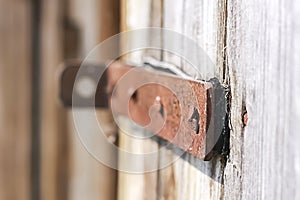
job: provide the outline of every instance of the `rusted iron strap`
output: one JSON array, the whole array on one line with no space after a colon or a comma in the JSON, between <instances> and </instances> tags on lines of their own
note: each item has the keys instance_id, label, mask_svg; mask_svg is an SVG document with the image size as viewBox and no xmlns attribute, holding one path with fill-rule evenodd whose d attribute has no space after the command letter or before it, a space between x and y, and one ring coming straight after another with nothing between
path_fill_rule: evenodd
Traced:
<instances>
[{"instance_id":1,"label":"rusted iron strap","mask_svg":"<svg viewBox=\"0 0 300 200\"><path fill-rule=\"evenodd\" d=\"M191 154L203 160L209 160L222 146L224 126L226 119L226 106L225 91L215 79L209 82L183 79L176 76L153 70L147 70L143 68L129 66L118 62L111 65L104 73L98 84L95 97L95 107L107 107L109 104L114 114L119 114L124 115L130 118L136 123L154 132L159 136L172 143ZM72 93L75 77L79 66L73 66L65 69L62 74L61 83L61 98L66 106L72 106ZM90 106L90 103L85 103L84 98L75 106L85 107ZM89 76L96 80L97 73L91 73Z\"/></svg>"}]
</instances>

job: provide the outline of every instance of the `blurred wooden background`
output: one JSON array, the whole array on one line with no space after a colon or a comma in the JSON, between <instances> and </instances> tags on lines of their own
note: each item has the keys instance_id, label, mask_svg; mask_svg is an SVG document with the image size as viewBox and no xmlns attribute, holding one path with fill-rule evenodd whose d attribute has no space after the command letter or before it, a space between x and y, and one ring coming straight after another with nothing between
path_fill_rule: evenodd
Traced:
<instances>
[{"instance_id":1,"label":"blurred wooden background","mask_svg":"<svg viewBox=\"0 0 300 200\"><path fill-rule=\"evenodd\" d=\"M0 7L0 55L0 136L0 199L50 199L115 199L116 177L116 171L104 166L92 158L86 151L78 139L70 119L71 113L60 105L58 97L58 79L59 67L66 59L83 58L97 44L110 36L119 32L120 21L119 0L93 0L89 1L73 0L14 0L10 1L0 0ZM107 116L105 120L109 122L110 118L109 112L104 110L98 112ZM96 130L89 126L88 118L84 122L88 132Z\"/></svg>"},{"instance_id":2,"label":"blurred wooden background","mask_svg":"<svg viewBox=\"0 0 300 200\"><path fill-rule=\"evenodd\" d=\"M298 124L300 119L299 60L300 23L298 19L300 11L300 3L295 0L240 1L234 0L203 1L195 0L55 0L0 0L0 199L10 200L21 199L45 200L118 199L283 199L300 199L300 164ZM209 162L202 162L187 154L168 167L154 172L142 174L130 174L109 169L92 158L85 150L77 138L69 112L58 103L58 78L59 66L64 60L72 58L83 58L99 42L118 32L151 26L167 28L186 35L196 41L207 53L215 64L214 75L223 83L231 87L230 136L230 155L217 157ZM123 59L139 63L144 56L151 56L163 61L175 64L183 71L191 75L195 73L183 59L163 51L139 51L123 57ZM162 146L151 139L143 142L130 138L120 131L119 136L119 145L123 148L140 153L157 150ZM87 131L96 131L95 127L90 126L89 121L82 110L82 123L87 127ZM164 159L175 156L170 150L164 149L158 159ZM242 124L242 115L247 108L249 120L247 127ZM110 123L112 119L107 109L98 112ZM119 157L119 163L127 161ZM123 126L129 125L124 119ZM190 52L196 56L198 52Z\"/></svg>"}]
</instances>

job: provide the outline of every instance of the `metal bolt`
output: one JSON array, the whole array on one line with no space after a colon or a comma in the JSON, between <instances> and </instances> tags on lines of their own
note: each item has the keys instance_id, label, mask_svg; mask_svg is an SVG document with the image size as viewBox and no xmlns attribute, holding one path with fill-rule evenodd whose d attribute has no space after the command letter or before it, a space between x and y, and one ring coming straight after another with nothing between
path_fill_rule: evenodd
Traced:
<instances>
[{"instance_id":1,"label":"metal bolt","mask_svg":"<svg viewBox=\"0 0 300 200\"><path fill-rule=\"evenodd\" d=\"M247 126L248 122L248 117L247 110L243 115L243 125L246 126Z\"/></svg>"}]
</instances>

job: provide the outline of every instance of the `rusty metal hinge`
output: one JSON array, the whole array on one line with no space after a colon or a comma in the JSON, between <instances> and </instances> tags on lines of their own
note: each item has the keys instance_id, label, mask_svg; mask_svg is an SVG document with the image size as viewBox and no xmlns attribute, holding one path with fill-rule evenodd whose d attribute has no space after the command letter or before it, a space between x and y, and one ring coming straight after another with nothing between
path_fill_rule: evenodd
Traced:
<instances>
[{"instance_id":1,"label":"rusty metal hinge","mask_svg":"<svg viewBox=\"0 0 300 200\"><path fill-rule=\"evenodd\" d=\"M208 81L201 81L181 78L169 73L138 67L130 66L126 64L118 62L113 63L106 70L104 65L94 64L89 64L78 78L77 74L81 63L75 62L71 62L66 64L65 68L61 75L60 96L63 103L66 107L110 107L114 113L130 117L134 122L156 133L162 138L172 143L191 154L203 160L208 160L222 149L224 140L224 136L227 124L227 112L226 91L216 78ZM100 80L97 78L103 73Z\"/></svg>"}]
</instances>

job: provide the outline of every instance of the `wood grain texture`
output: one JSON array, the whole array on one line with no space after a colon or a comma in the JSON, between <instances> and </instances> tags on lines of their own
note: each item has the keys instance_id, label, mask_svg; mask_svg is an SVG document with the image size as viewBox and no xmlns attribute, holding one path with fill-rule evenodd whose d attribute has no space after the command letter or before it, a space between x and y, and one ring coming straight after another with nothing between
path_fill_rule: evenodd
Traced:
<instances>
[{"instance_id":1,"label":"wood grain texture","mask_svg":"<svg viewBox=\"0 0 300 200\"><path fill-rule=\"evenodd\" d=\"M30 200L30 171L31 129L30 125L31 115L31 30L31 18L30 1L24 0L15 0L9 1L1 0L0 3L0 199L15 200L13 199Z\"/></svg>"},{"instance_id":2,"label":"wood grain texture","mask_svg":"<svg viewBox=\"0 0 300 200\"><path fill-rule=\"evenodd\" d=\"M299 2L293 0L287 1L234 1L228 0L228 30L227 41L228 63L232 93L231 123L232 127L230 143L231 150L225 173L225 198L229 199L299 199L299 182L300 178L299 171L299 139L297 123L299 119L299 90L297 86L299 82L299 24L298 19L300 7ZM248 112L248 124L245 129L242 129L241 115L245 106Z\"/></svg>"},{"instance_id":3,"label":"wood grain texture","mask_svg":"<svg viewBox=\"0 0 300 200\"><path fill-rule=\"evenodd\" d=\"M138 173L119 171L118 176L118 200L137 199L145 199L149 200L153 199L157 199L157 172ZM143 130L134 128L127 118L122 118L120 121L121 128L119 131L119 148L125 151L130 152L134 154L143 154L157 151L159 145L150 139L146 140L138 139L131 136L127 133L121 130L129 130L133 131L129 134L137 134L135 133L143 134ZM131 162L125 157L119 156L119 166L126 165L128 166L131 165L135 168L137 165L141 168L145 167L146 170L147 166L147 162L142 159L137 162ZM157 160L153 160L154 164L158 162Z\"/></svg>"},{"instance_id":4,"label":"wood grain texture","mask_svg":"<svg viewBox=\"0 0 300 200\"><path fill-rule=\"evenodd\" d=\"M142 174L134 174L120 171L118 174L118 200L137 199L157 199L157 172L153 172ZM159 23L161 22L157 19L152 21L151 14L151 6L157 6L158 1L155 2L151 0L142 1L138 0L121 0L122 9L122 13L121 17L122 25L122 31L127 31L139 28L143 28L147 27L151 25L155 26L156 22ZM129 136L125 133L119 130L119 147L130 152L136 153L140 153L155 152L158 148L158 144L150 139L145 140L141 139L134 138ZM146 50L133 52L121 58L131 62L137 63L141 63L143 56L148 53L154 56L156 55L160 56L157 51L150 53ZM121 126L132 130L132 133L139 132L143 135L143 130L137 130L133 127L130 127L128 119L122 119ZM119 165L126 164L129 162L121 156L119 158ZM142 160L137 163L133 163L134 165L143 166L147 164ZM121 47L126 44L127 41L121 41Z\"/></svg>"},{"instance_id":5,"label":"wood grain texture","mask_svg":"<svg viewBox=\"0 0 300 200\"><path fill-rule=\"evenodd\" d=\"M286 198L299 200L300 166L298 125L299 115L299 74L299 37L300 25L297 19L300 7L299 3L294 0L284 1L236 1L232 0L215 2L207 1L171 1L165 0L163 6L163 19L162 26L179 32L189 36L202 46L215 64L212 74L208 74L206 69L200 69L205 78L212 76L218 77L222 82L231 86L230 139L230 153L223 173L224 166L218 159L210 163L201 163L189 156L179 160L169 167L158 172L158 199L281 199ZM183 60L168 53L163 53L163 61L173 63L192 76L197 75ZM242 115L246 108L248 112L248 125L244 128L242 122ZM174 155L172 152L166 150L160 156L161 160ZM224 180L224 185L218 184L215 180Z\"/></svg>"},{"instance_id":6,"label":"wood grain texture","mask_svg":"<svg viewBox=\"0 0 300 200\"><path fill-rule=\"evenodd\" d=\"M204 51L215 65L210 68L198 68L198 72L183 59L166 52L164 52L163 61L175 64L180 69L193 77L197 77L208 80L209 78L216 77L222 82L226 82L223 77L224 66L223 59L224 37L225 27L223 10L226 5L225 2L197 1L174 1L164 0L164 27L181 33L195 41ZM219 157L209 162L203 162L189 155L184 155L182 158L177 160L169 167L159 171L160 189L160 199L221 199L223 195L223 188L222 184L224 165ZM166 157L175 155L167 149L166 152L160 155L161 159L166 159ZM182 45L189 54L195 54L196 57L200 52L195 52L186 47L178 41L178 45ZM199 77L199 72L203 76Z\"/></svg>"},{"instance_id":7,"label":"wood grain texture","mask_svg":"<svg viewBox=\"0 0 300 200\"><path fill-rule=\"evenodd\" d=\"M224 68L224 61L225 21L224 10L226 7L226 2L216 2L180 1L181 0L171 1L166 0L158 2L151 12L157 13L159 8L162 12L157 16L162 16L160 26L186 35L192 39L206 51L215 65L211 69L203 68L198 69L205 75L201 78L210 78L216 76L222 81L225 82L223 74ZM132 179L131 185L129 179L125 180L127 184L126 188L122 188L121 197L125 193L131 190L133 184L139 182L139 188L134 194L127 196L133 199L148 198L142 194L152 194L157 192L157 199L220 199L223 195L223 187L221 183L223 179L223 170L224 166L221 162L219 157L210 162L202 162L195 158L189 155L185 155L182 159L179 159L170 166L158 171L157 189L149 187L141 186L147 175L138 180ZM168 52L163 52L161 57L163 61L175 64L178 68L194 77L200 74L190 66L183 59ZM161 146L155 148L162 148L160 155L160 162L175 157L173 152ZM126 9L126 17L134 17L138 14L131 10ZM144 56L152 55L147 51L146 53L137 55L139 60ZM133 143L126 143L132 151L139 151L133 147ZM197 56L197 52L191 52L187 47L186 51ZM176 45L182 45L182 41L176 41ZM130 174L125 177L130 177ZM153 146L156 144L149 144Z\"/></svg>"}]
</instances>

